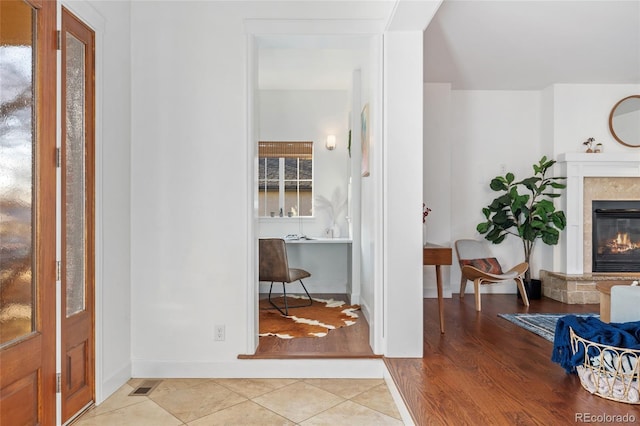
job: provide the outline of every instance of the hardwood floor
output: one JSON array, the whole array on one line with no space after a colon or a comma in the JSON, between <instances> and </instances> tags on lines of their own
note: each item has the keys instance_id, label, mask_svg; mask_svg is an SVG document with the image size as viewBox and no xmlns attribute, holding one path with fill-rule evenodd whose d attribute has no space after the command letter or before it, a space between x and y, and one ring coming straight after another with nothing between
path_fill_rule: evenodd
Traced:
<instances>
[{"instance_id":1,"label":"hardwood floor","mask_svg":"<svg viewBox=\"0 0 640 426\"><path fill-rule=\"evenodd\" d=\"M359 317L354 325L330 331L327 336L320 338L307 338L283 339L273 336L260 337L258 347L255 354L250 356L241 356L241 358L357 358L370 358L379 357L374 354L369 344L369 326L363 314L359 312ZM348 301L347 294L312 294L312 298L341 300Z\"/></svg>"},{"instance_id":2,"label":"hardwood floor","mask_svg":"<svg viewBox=\"0 0 640 426\"><path fill-rule=\"evenodd\" d=\"M577 376L566 374L559 365L551 361L552 343L497 316L501 313L531 312L566 313L599 312L599 305L568 305L550 299L532 300L528 309L513 295L482 295L482 312L476 314L473 295L468 295L462 300L455 294L452 299L445 299L445 335L439 333L437 299L424 299L424 357L420 359L401 359L385 358L385 362L417 425L554 425L583 423L577 416L622 415L635 416L635 422L640 421L640 406L621 403L594 396L583 389Z\"/></svg>"}]
</instances>

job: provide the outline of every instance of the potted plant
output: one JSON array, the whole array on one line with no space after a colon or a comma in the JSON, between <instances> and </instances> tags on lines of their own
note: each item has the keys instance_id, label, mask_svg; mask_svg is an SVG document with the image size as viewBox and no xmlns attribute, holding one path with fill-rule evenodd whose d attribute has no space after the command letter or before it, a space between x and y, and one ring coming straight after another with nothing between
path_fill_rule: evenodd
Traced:
<instances>
[{"instance_id":1,"label":"potted plant","mask_svg":"<svg viewBox=\"0 0 640 426\"><path fill-rule=\"evenodd\" d=\"M550 177L546 174L556 161L543 156L539 162L533 165L534 175L516 182L514 174L510 172L502 176L498 176L491 180L490 186L492 190L501 193L488 206L481 209L486 220L476 226L477 231L482 234L486 234L484 238L495 244L499 244L510 234L522 239L525 261L530 264L530 258L536 243L540 239L545 244L554 245L558 243L560 231L566 227L566 218L564 212L556 209L552 201L561 195L552 191L556 189L563 189L567 186L562 182L566 177ZM531 273L529 268L524 277L526 292L534 298L540 298L540 280L531 280Z\"/></svg>"}]
</instances>

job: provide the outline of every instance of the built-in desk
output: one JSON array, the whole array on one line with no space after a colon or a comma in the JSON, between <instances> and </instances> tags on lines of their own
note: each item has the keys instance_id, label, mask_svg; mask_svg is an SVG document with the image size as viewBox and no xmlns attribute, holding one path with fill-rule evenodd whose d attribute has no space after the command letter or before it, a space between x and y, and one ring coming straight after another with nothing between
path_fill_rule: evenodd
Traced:
<instances>
[{"instance_id":1,"label":"built-in desk","mask_svg":"<svg viewBox=\"0 0 640 426\"><path fill-rule=\"evenodd\" d=\"M336 238L310 237L310 239L285 239L288 259L290 267L303 269L311 273L311 277L304 280L305 285L310 293L347 294L352 294L352 240L348 238ZM261 283L260 292L268 292L269 283Z\"/></svg>"},{"instance_id":2,"label":"built-in desk","mask_svg":"<svg viewBox=\"0 0 640 426\"><path fill-rule=\"evenodd\" d=\"M309 238L293 239L285 239L286 244L351 244L352 240L349 238L336 238L314 237L307 237Z\"/></svg>"}]
</instances>

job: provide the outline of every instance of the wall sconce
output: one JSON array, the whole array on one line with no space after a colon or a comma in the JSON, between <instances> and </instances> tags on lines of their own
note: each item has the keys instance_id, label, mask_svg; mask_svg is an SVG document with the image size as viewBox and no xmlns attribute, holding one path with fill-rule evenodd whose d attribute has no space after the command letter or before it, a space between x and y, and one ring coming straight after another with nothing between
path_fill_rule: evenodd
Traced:
<instances>
[{"instance_id":1,"label":"wall sconce","mask_svg":"<svg viewBox=\"0 0 640 426\"><path fill-rule=\"evenodd\" d=\"M336 139L335 135L328 135L327 137L326 144L326 146L325 144L327 150L334 150L336 146Z\"/></svg>"}]
</instances>

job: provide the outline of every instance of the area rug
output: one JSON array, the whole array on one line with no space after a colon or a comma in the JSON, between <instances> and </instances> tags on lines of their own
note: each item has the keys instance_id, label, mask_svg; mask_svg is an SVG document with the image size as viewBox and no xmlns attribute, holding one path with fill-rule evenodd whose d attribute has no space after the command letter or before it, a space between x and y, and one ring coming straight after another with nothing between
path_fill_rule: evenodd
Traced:
<instances>
[{"instance_id":1,"label":"area rug","mask_svg":"<svg viewBox=\"0 0 640 426\"><path fill-rule=\"evenodd\" d=\"M520 313L518 314L498 314L498 316L507 320L525 329L538 335L551 342L553 342L555 333L556 324L559 318L569 314L565 313L557 314L525 313ZM580 314L576 316L599 316L596 314Z\"/></svg>"},{"instance_id":2,"label":"area rug","mask_svg":"<svg viewBox=\"0 0 640 426\"><path fill-rule=\"evenodd\" d=\"M330 299L326 300L313 298L313 305L304 307L292 308L290 307L297 304L304 304L308 299L295 296L287 296L287 301L289 305L289 316L285 316L271 306L267 299L260 300L259 331L259 336L274 336L284 339L307 337L322 337L327 335L330 330L352 325L357 321L358 317L356 311L360 309L359 305L348 305L342 301ZM284 305L284 297L277 297L272 299L279 307Z\"/></svg>"}]
</instances>

